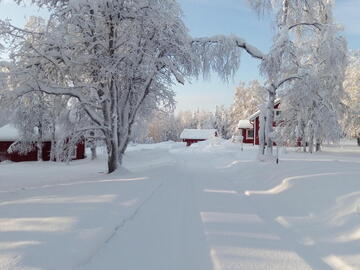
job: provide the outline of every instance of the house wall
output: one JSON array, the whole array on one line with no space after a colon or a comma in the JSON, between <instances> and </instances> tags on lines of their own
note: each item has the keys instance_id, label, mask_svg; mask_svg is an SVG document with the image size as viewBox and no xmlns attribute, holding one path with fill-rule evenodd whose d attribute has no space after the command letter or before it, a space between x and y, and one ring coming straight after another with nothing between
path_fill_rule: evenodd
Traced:
<instances>
[{"instance_id":1,"label":"house wall","mask_svg":"<svg viewBox=\"0 0 360 270\"><path fill-rule=\"evenodd\" d=\"M260 139L259 139L260 123L259 116L257 117L256 118L254 122L255 130L255 144L258 145L259 145Z\"/></svg>"},{"instance_id":2,"label":"house wall","mask_svg":"<svg viewBox=\"0 0 360 270\"><path fill-rule=\"evenodd\" d=\"M206 141L203 139L183 139L183 142L186 142L186 146L190 146L194 143L196 143L202 141Z\"/></svg>"},{"instance_id":3,"label":"house wall","mask_svg":"<svg viewBox=\"0 0 360 270\"><path fill-rule=\"evenodd\" d=\"M255 144L258 145L260 144L259 134L260 128L260 116L257 116L254 121L255 138ZM274 106L274 109L279 109L280 103L279 103ZM274 123L273 121L273 127L277 126L276 125L275 121Z\"/></svg>"},{"instance_id":4,"label":"house wall","mask_svg":"<svg viewBox=\"0 0 360 270\"><path fill-rule=\"evenodd\" d=\"M254 120L253 118L254 123L254 127L255 145L259 145L260 139L259 140L260 122L260 115L258 115ZM254 142L254 140L246 137L246 131L244 128L242 131L242 135L244 139L243 142L246 143L253 144ZM299 138L291 145L300 147L301 145L301 138ZM274 107L274 109L279 109L280 107L280 103L277 103ZM276 122L273 122L273 127L276 127ZM277 123L281 125L281 121ZM274 142L274 146L276 145Z\"/></svg>"},{"instance_id":5,"label":"house wall","mask_svg":"<svg viewBox=\"0 0 360 270\"><path fill-rule=\"evenodd\" d=\"M243 144L244 143L248 144L252 144L254 143L254 139L253 138L249 138L248 139L246 130L248 129L242 129Z\"/></svg>"},{"instance_id":6,"label":"house wall","mask_svg":"<svg viewBox=\"0 0 360 270\"><path fill-rule=\"evenodd\" d=\"M37 159L37 150L34 150L30 152L25 155L20 155L17 153L8 153L7 151L10 146L15 142L11 141L1 141L0 144L0 162L5 160L9 160L14 162L31 161L36 161Z\"/></svg>"},{"instance_id":7,"label":"house wall","mask_svg":"<svg viewBox=\"0 0 360 270\"><path fill-rule=\"evenodd\" d=\"M45 161L49 161L50 159L51 146L51 142L45 142L43 143L42 154L42 160Z\"/></svg>"},{"instance_id":8,"label":"house wall","mask_svg":"<svg viewBox=\"0 0 360 270\"><path fill-rule=\"evenodd\" d=\"M85 143L86 142L82 141L77 144L76 155L76 159L84 159L85 157Z\"/></svg>"},{"instance_id":9,"label":"house wall","mask_svg":"<svg viewBox=\"0 0 360 270\"><path fill-rule=\"evenodd\" d=\"M35 147L34 150L30 152L25 155L21 155L17 153L8 153L7 151L10 146L15 142L12 141L0 141L0 162L5 160L9 160L14 162L33 161L37 161L37 151ZM43 142L42 159L45 161L49 161L50 159L51 146L51 142L47 141ZM76 153L76 159L84 159L85 157L85 146L84 142L80 142L77 146Z\"/></svg>"}]
</instances>

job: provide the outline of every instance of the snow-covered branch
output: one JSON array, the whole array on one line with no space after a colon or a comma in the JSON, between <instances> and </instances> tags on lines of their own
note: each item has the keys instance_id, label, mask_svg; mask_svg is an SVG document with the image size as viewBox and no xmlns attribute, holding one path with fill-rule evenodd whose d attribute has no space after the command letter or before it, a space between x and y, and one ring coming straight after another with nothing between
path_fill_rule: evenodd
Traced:
<instances>
[{"instance_id":1,"label":"snow-covered branch","mask_svg":"<svg viewBox=\"0 0 360 270\"><path fill-rule=\"evenodd\" d=\"M291 30L297 27L302 26L311 26L316 28L321 31L321 24L316 22L312 23L303 22L301 23L297 23L290 26L289 27L288 29Z\"/></svg>"}]
</instances>

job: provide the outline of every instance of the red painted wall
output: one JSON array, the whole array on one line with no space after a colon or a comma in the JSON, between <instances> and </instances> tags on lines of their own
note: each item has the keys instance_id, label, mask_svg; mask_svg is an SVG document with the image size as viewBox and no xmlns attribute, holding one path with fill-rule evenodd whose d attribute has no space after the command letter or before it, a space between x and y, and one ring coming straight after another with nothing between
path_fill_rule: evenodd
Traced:
<instances>
[{"instance_id":1,"label":"red painted wall","mask_svg":"<svg viewBox=\"0 0 360 270\"><path fill-rule=\"evenodd\" d=\"M8 153L7 150L13 142L14 141L0 141L0 162L5 160L9 160L14 162L33 161L37 161L37 151L36 149L30 152L25 155L21 155L18 153ZM42 158L45 162L50 160L51 142L48 141L43 143L43 149ZM76 159L84 159L85 157L85 146L84 142L80 142L77 146L76 155Z\"/></svg>"},{"instance_id":2,"label":"red painted wall","mask_svg":"<svg viewBox=\"0 0 360 270\"><path fill-rule=\"evenodd\" d=\"M257 145L261 144L258 142L260 141L259 137L260 125L260 119L259 117L261 116L257 116L255 119L254 124L255 122L254 126L255 134L255 144ZM274 106L274 109L279 109L280 103L279 103ZM275 121L273 124L273 127L277 126L276 125ZM275 146L275 143L274 144Z\"/></svg>"},{"instance_id":3,"label":"red painted wall","mask_svg":"<svg viewBox=\"0 0 360 270\"><path fill-rule=\"evenodd\" d=\"M82 141L78 143L77 146L76 155L76 159L84 159L85 157L85 143L86 142Z\"/></svg>"},{"instance_id":4,"label":"red painted wall","mask_svg":"<svg viewBox=\"0 0 360 270\"><path fill-rule=\"evenodd\" d=\"M252 144L253 144L254 140L253 138L247 138L246 129L242 129L242 131L243 143Z\"/></svg>"},{"instance_id":5,"label":"red painted wall","mask_svg":"<svg viewBox=\"0 0 360 270\"><path fill-rule=\"evenodd\" d=\"M192 145L194 143L196 143L202 141L206 141L202 139L183 139L183 142L186 142L186 146L188 146L188 147Z\"/></svg>"},{"instance_id":6,"label":"red painted wall","mask_svg":"<svg viewBox=\"0 0 360 270\"><path fill-rule=\"evenodd\" d=\"M25 155L20 155L17 153L8 153L7 150L13 143L13 141L1 141L0 144L0 162L5 160L9 160L14 162L31 161L36 161L37 159L37 152L38 151L34 150L30 152Z\"/></svg>"}]
</instances>

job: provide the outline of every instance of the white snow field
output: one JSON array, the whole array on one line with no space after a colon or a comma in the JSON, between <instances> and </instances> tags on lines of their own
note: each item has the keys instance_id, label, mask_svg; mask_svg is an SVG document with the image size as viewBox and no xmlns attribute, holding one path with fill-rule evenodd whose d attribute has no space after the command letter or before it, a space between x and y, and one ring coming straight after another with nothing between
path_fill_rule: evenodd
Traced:
<instances>
[{"instance_id":1,"label":"white snow field","mask_svg":"<svg viewBox=\"0 0 360 270\"><path fill-rule=\"evenodd\" d=\"M168 143L131 146L127 152L122 173L106 175L105 159L76 161L69 165L47 162L11 163L0 163L0 270L7 270L163 270L290 270L325 269L348 270L360 269L360 148L353 144L326 147L322 152L314 154L297 153L292 150L281 154L279 164L256 161L257 147L247 146L242 153L239 145L215 139L186 148L182 143Z\"/></svg>"}]
</instances>

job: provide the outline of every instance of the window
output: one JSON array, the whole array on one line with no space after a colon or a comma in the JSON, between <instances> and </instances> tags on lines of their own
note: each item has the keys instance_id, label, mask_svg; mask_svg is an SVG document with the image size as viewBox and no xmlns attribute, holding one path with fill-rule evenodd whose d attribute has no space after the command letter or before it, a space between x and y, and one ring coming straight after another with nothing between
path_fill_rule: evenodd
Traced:
<instances>
[{"instance_id":1,"label":"window","mask_svg":"<svg viewBox=\"0 0 360 270\"><path fill-rule=\"evenodd\" d=\"M76 159L77 157L77 146L75 146L72 150L71 155L71 159Z\"/></svg>"},{"instance_id":2,"label":"window","mask_svg":"<svg viewBox=\"0 0 360 270\"><path fill-rule=\"evenodd\" d=\"M247 129L246 132L246 136L249 140L250 139L254 138L254 130L252 129Z\"/></svg>"}]
</instances>

